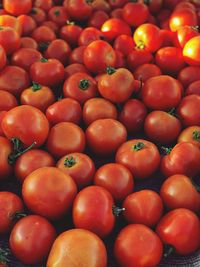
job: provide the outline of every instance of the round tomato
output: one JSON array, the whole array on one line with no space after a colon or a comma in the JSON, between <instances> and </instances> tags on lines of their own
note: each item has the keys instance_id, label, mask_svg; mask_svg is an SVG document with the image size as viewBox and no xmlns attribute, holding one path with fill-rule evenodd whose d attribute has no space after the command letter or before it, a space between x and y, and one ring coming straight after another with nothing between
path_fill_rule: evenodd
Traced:
<instances>
[{"instance_id":1,"label":"round tomato","mask_svg":"<svg viewBox=\"0 0 200 267\"><path fill-rule=\"evenodd\" d=\"M31 16L24 14L21 15L17 17L17 21L18 21L21 27L21 31L22 31L21 35L24 36L28 36L32 34L33 30L35 30L37 26L36 22L35 21Z\"/></svg>"},{"instance_id":2,"label":"round tomato","mask_svg":"<svg viewBox=\"0 0 200 267\"><path fill-rule=\"evenodd\" d=\"M187 88L185 91L185 95L195 94L200 95L200 80L199 80L192 82Z\"/></svg>"},{"instance_id":3,"label":"round tomato","mask_svg":"<svg viewBox=\"0 0 200 267\"><path fill-rule=\"evenodd\" d=\"M189 40L185 45L183 49L183 53L184 59L189 65L195 65L200 66L200 35L195 37L194 37Z\"/></svg>"},{"instance_id":4,"label":"round tomato","mask_svg":"<svg viewBox=\"0 0 200 267\"><path fill-rule=\"evenodd\" d=\"M106 20L109 19L109 16L105 11L101 10L96 10L96 12L95 10L89 19L88 22L88 26L94 27L98 29L101 29L101 27ZM94 2L96 1L93 1L93 9L94 7ZM108 4L104 1L101 2L102 3L104 3ZM96 3L98 3L98 2L97 0ZM99 2L100 4L100 0Z\"/></svg>"},{"instance_id":5,"label":"round tomato","mask_svg":"<svg viewBox=\"0 0 200 267\"><path fill-rule=\"evenodd\" d=\"M80 21L84 21L88 19L91 16L92 12L92 6L90 1L82 0L66 0L63 2L63 6L66 7L66 10L70 17L71 18L74 20Z\"/></svg>"},{"instance_id":6,"label":"round tomato","mask_svg":"<svg viewBox=\"0 0 200 267\"><path fill-rule=\"evenodd\" d=\"M177 30L176 33L175 44L176 44L182 48L183 48L188 41L192 38L199 35L198 30L198 28L196 27L194 27L186 25L187 26L184 26Z\"/></svg>"},{"instance_id":7,"label":"round tomato","mask_svg":"<svg viewBox=\"0 0 200 267\"><path fill-rule=\"evenodd\" d=\"M79 46L85 46L89 45L92 41L104 39L104 35L100 30L93 27L85 27L87 28L83 29L78 39L78 42Z\"/></svg>"},{"instance_id":8,"label":"round tomato","mask_svg":"<svg viewBox=\"0 0 200 267\"><path fill-rule=\"evenodd\" d=\"M127 56L130 52L131 53L134 48L135 44L132 37L128 35L124 34L122 34L118 36L115 40L113 46L115 50L120 51L123 55Z\"/></svg>"},{"instance_id":9,"label":"round tomato","mask_svg":"<svg viewBox=\"0 0 200 267\"><path fill-rule=\"evenodd\" d=\"M145 82L150 78L155 76L159 76L162 75L161 69L156 65L154 64L146 63L141 65L136 68L133 74L135 78L135 79L140 80L144 82Z\"/></svg>"},{"instance_id":10,"label":"round tomato","mask_svg":"<svg viewBox=\"0 0 200 267\"><path fill-rule=\"evenodd\" d=\"M192 82L197 81L199 80L200 74L200 67L196 66L189 66L184 68L179 72L178 77L178 79L182 84L186 89Z\"/></svg>"},{"instance_id":11,"label":"round tomato","mask_svg":"<svg viewBox=\"0 0 200 267\"><path fill-rule=\"evenodd\" d=\"M51 7L48 11L48 18L52 21L54 22L60 27L64 25L65 25L66 21L68 21L70 16L69 15L65 7L63 6L59 6L55 5Z\"/></svg>"},{"instance_id":12,"label":"round tomato","mask_svg":"<svg viewBox=\"0 0 200 267\"><path fill-rule=\"evenodd\" d=\"M83 29L79 26L72 22L68 22L67 25L62 26L59 31L59 35L61 39L65 40L71 47L76 47L78 44L78 40L81 33Z\"/></svg>"},{"instance_id":13,"label":"round tomato","mask_svg":"<svg viewBox=\"0 0 200 267\"><path fill-rule=\"evenodd\" d=\"M186 128L182 130L182 131L178 137L177 141L178 143L183 142L189 142L193 143L199 147L200 147L200 126L190 126Z\"/></svg>"},{"instance_id":14,"label":"round tomato","mask_svg":"<svg viewBox=\"0 0 200 267\"><path fill-rule=\"evenodd\" d=\"M18 2L20 1L14 0L3 0L3 7L5 10L7 12L12 15L17 16L23 14L27 14L31 11L32 5L32 1L30 0L25 0Z\"/></svg>"},{"instance_id":15,"label":"round tomato","mask_svg":"<svg viewBox=\"0 0 200 267\"><path fill-rule=\"evenodd\" d=\"M16 97L12 94L4 90L0 90L0 111L7 111L17 106L18 105Z\"/></svg>"}]
</instances>

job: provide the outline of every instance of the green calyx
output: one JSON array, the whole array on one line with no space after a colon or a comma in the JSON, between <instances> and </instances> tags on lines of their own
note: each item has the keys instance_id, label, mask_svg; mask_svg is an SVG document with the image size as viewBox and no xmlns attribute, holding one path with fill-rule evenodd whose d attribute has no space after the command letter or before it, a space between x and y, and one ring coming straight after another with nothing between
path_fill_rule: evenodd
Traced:
<instances>
[{"instance_id":1,"label":"green calyx","mask_svg":"<svg viewBox=\"0 0 200 267\"><path fill-rule=\"evenodd\" d=\"M55 10L54 13L55 16L58 17L60 16L60 11L59 10Z\"/></svg>"},{"instance_id":2,"label":"green calyx","mask_svg":"<svg viewBox=\"0 0 200 267\"><path fill-rule=\"evenodd\" d=\"M35 92L41 89L42 87L40 84L33 81L32 84L32 91Z\"/></svg>"},{"instance_id":3,"label":"green calyx","mask_svg":"<svg viewBox=\"0 0 200 267\"><path fill-rule=\"evenodd\" d=\"M137 143L133 146L132 147L133 152L134 151L138 151L144 148L145 146L146 145L142 142L139 142Z\"/></svg>"},{"instance_id":4,"label":"green calyx","mask_svg":"<svg viewBox=\"0 0 200 267\"><path fill-rule=\"evenodd\" d=\"M9 249L4 249L0 248L0 264L2 264L7 265L7 264L9 261L8 257L11 255L9 254L11 254Z\"/></svg>"},{"instance_id":5,"label":"green calyx","mask_svg":"<svg viewBox=\"0 0 200 267\"><path fill-rule=\"evenodd\" d=\"M200 131L196 130L194 130L192 134L193 140L198 141L200 141Z\"/></svg>"},{"instance_id":6,"label":"green calyx","mask_svg":"<svg viewBox=\"0 0 200 267\"><path fill-rule=\"evenodd\" d=\"M43 63L48 62L48 59L44 58L41 58L40 61L41 62Z\"/></svg>"},{"instance_id":7,"label":"green calyx","mask_svg":"<svg viewBox=\"0 0 200 267\"><path fill-rule=\"evenodd\" d=\"M110 66L106 68L106 70L107 74L111 75L115 73L116 71L116 69L112 67L111 68Z\"/></svg>"},{"instance_id":8,"label":"green calyx","mask_svg":"<svg viewBox=\"0 0 200 267\"><path fill-rule=\"evenodd\" d=\"M115 216L118 217L124 210L125 212L125 208L120 208L114 205L112 207L112 211Z\"/></svg>"},{"instance_id":9,"label":"green calyx","mask_svg":"<svg viewBox=\"0 0 200 267\"><path fill-rule=\"evenodd\" d=\"M87 90L90 84L89 80L85 79L81 79L79 82L79 88L82 90Z\"/></svg>"},{"instance_id":10,"label":"green calyx","mask_svg":"<svg viewBox=\"0 0 200 267\"><path fill-rule=\"evenodd\" d=\"M72 157L66 157L64 163L65 166L70 168L71 167L75 165L76 163L75 158L71 156Z\"/></svg>"}]
</instances>

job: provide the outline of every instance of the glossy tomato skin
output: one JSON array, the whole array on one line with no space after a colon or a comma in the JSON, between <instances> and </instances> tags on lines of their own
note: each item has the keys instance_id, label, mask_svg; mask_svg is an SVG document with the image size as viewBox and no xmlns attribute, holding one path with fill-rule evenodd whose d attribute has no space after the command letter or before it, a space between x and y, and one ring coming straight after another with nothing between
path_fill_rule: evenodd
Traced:
<instances>
[{"instance_id":1,"label":"glossy tomato skin","mask_svg":"<svg viewBox=\"0 0 200 267\"><path fill-rule=\"evenodd\" d=\"M160 76L152 77L146 81L142 89L142 99L144 104L149 108L155 110L163 110L167 111L177 106L181 100L182 94L182 87L180 83L175 79L167 75L162 75Z\"/></svg>"},{"instance_id":2,"label":"glossy tomato skin","mask_svg":"<svg viewBox=\"0 0 200 267\"><path fill-rule=\"evenodd\" d=\"M37 26L36 22L35 21L31 16L24 14L23 14L19 16L18 15L17 20L21 26L21 31L22 31L21 35L23 36L27 36L31 35L31 34L35 29Z\"/></svg>"},{"instance_id":3,"label":"glossy tomato skin","mask_svg":"<svg viewBox=\"0 0 200 267\"><path fill-rule=\"evenodd\" d=\"M97 10L95 11L94 11L90 18L89 17L88 24L89 26L94 27L98 29L101 29L101 27L105 21L109 18L109 16L105 11L101 10ZM102 2L105 3L107 2Z\"/></svg>"},{"instance_id":4,"label":"glossy tomato skin","mask_svg":"<svg viewBox=\"0 0 200 267\"><path fill-rule=\"evenodd\" d=\"M3 179L7 178L12 174L13 170L12 166L9 164L8 160L8 156L12 153L13 147L11 143L6 137L0 136L0 180Z\"/></svg>"},{"instance_id":5,"label":"glossy tomato skin","mask_svg":"<svg viewBox=\"0 0 200 267\"><path fill-rule=\"evenodd\" d=\"M125 209L123 213L124 216L128 223L134 223L143 224L147 226L152 227L156 225L161 218L161 217L163 213L163 203L161 198L158 193L152 190L145 189L137 192L135 192L127 196L123 203L123 208Z\"/></svg>"},{"instance_id":6,"label":"glossy tomato skin","mask_svg":"<svg viewBox=\"0 0 200 267\"><path fill-rule=\"evenodd\" d=\"M110 163L102 165L97 171L96 171L94 179L94 184L103 187L108 190L116 201L120 201L124 200L125 197L131 193L132 193L134 186L134 178L131 173L127 168L120 164L116 163Z\"/></svg>"},{"instance_id":7,"label":"glossy tomato skin","mask_svg":"<svg viewBox=\"0 0 200 267\"><path fill-rule=\"evenodd\" d=\"M185 45L183 49L183 53L184 59L189 65L200 66L200 35L199 35L190 39Z\"/></svg>"},{"instance_id":8,"label":"glossy tomato skin","mask_svg":"<svg viewBox=\"0 0 200 267\"><path fill-rule=\"evenodd\" d=\"M167 177L168 177L175 174L182 174L187 176L192 177L200 173L200 164L199 166L200 159L200 151L198 147L194 144L189 142L182 142L175 145L170 153L162 158L161 164L160 168L162 173Z\"/></svg>"},{"instance_id":9,"label":"glossy tomato skin","mask_svg":"<svg viewBox=\"0 0 200 267\"><path fill-rule=\"evenodd\" d=\"M47 119L45 115L38 109L34 107L26 105L22 105L14 108L8 111L2 121L2 128L5 135L10 139L15 137L20 139L24 145L29 146L33 144L35 141L35 147L39 147L45 142L49 132L49 124Z\"/></svg>"},{"instance_id":10,"label":"glossy tomato skin","mask_svg":"<svg viewBox=\"0 0 200 267\"><path fill-rule=\"evenodd\" d=\"M200 126L191 126L187 127L181 131L180 135L178 137L177 141L178 143L183 142L190 142L198 146L199 148L200 146L200 135L199 137L200 131Z\"/></svg>"},{"instance_id":11,"label":"glossy tomato skin","mask_svg":"<svg viewBox=\"0 0 200 267\"><path fill-rule=\"evenodd\" d=\"M184 68L179 72L178 79L182 84L186 89L192 82L197 81L199 80L200 74L200 67L196 66L189 66Z\"/></svg>"},{"instance_id":12,"label":"glossy tomato skin","mask_svg":"<svg viewBox=\"0 0 200 267\"><path fill-rule=\"evenodd\" d=\"M16 16L23 14L26 14L30 12L32 7L32 1L30 0L25 0L19 3L15 0L3 0L3 8L10 14Z\"/></svg>"},{"instance_id":13,"label":"glossy tomato skin","mask_svg":"<svg viewBox=\"0 0 200 267\"><path fill-rule=\"evenodd\" d=\"M86 133L86 139L89 146L93 152L97 154L103 156L101 155L107 156L112 155L117 150L120 145L126 141L127 137L127 132L123 124L116 120L112 119L98 119L90 124L86 130L85 135Z\"/></svg>"},{"instance_id":14,"label":"glossy tomato skin","mask_svg":"<svg viewBox=\"0 0 200 267\"><path fill-rule=\"evenodd\" d=\"M135 44L132 37L128 35L124 34L122 34L118 36L115 40L113 44L114 49L119 51L123 53L122 54L126 56L130 53L131 53L134 48Z\"/></svg>"},{"instance_id":15,"label":"glossy tomato skin","mask_svg":"<svg viewBox=\"0 0 200 267\"><path fill-rule=\"evenodd\" d=\"M77 153L71 153L66 155L59 159L59 160L56 165L57 167L65 173L71 176L79 189L87 186L91 184L93 180L95 172L95 166L93 160L87 155L83 153L79 153L75 152Z\"/></svg>"},{"instance_id":16,"label":"glossy tomato skin","mask_svg":"<svg viewBox=\"0 0 200 267\"><path fill-rule=\"evenodd\" d=\"M120 163L128 168L132 173L135 178L140 179L144 179L149 177L158 169L160 162L160 156L159 152L157 148L153 143L143 139L132 139L122 144L118 149L115 156L115 162ZM147 159L149 160L145 160L145 158Z\"/></svg>"},{"instance_id":17,"label":"glossy tomato skin","mask_svg":"<svg viewBox=\"0 0 200 267\"><path fill-rule=\"evenodd\" d=\"M180 29L176 31L175 44L179 47L183 48L187 42L188 41L192 38L199 35L198 31L195 27L187 26L187 25L180 28Z\"/></svg>"},{"instance_id":18,"label":"glossy tomato skin","mask_svg":"<svg viewBox=\"0 0 200 267\"><path fill-rule=\"evenodd\" d=\"M2 191L0 193L0 204L1 208L0 213L1 218L0 227L0 234L5 234L10 232L14 225L16 221L15 214L19 212L19 213L23 213L24 211L24 206L22 201L20 197L12 192Z\"/></svg>"},{"instance_id":19,"label":"glossy tomato skin","mask_svg":"<svg viewBox=\"0 0 200 267\"><path fill-rule=\"evenodd\" d=\"M59 158L69 153L78 152L83 152L85 148L85 143L86 143L84 131L77 125L71 122L61 122L56 124L50 129L50 131L47 140L46 147L47 149L54 157Z\"/></svg>"},{"instance_id":20,"label":"glossy tomato skin","mask_svg":"<svg viewBox=\"0 0 200 267\"><path fill-rule=\"evenodd\" d=\"M79 26L72 23L73 24L68 23L70 24L65 25L60 28L59 33L60 38L66 41L72 47L76 47L78 44L78 40L81 33L83 29Z\"/></svg>"},{"instance_id":21,"label":"glossy tomato skin","mask_svg":"<svg viewBox=\"0 0 200 267\"><path fill-rule=\"evenodd\" d=\"M88 19L92 13L92 7L91 3L84 0L65 0L63 3L64 7L66 7L67 12L72 19L80 21L84 21Z\"/></svg>"},{"instance_id":22,"label":"glossy tomato skin","mask_svg":"<svg viewBox=\"0 0 200 267\"><path fill-rule=\"evenodd\" d=\"M16 161L14 167L14 172L17 179L21 182L23 182L28 175L35 170L42 167L50 167L55 165L55 161L53 157L47 152L43 150L39 149L31 149L20 156Z\"/></svg>"},{"instance_id":23,"label":"glossy tomato skin","mask_svg":"<svg viewBox=\"0 0 200 267\"><path fill-rule=\"evenodd\" d=\"M91 231L96 234L101 238L102 238L110 234L113 229L115 222L115 216L112 209L114 204L113 199L111 195L107 190L99 186L93 185L85 188L80 191L77 195L74 201L72 211L73 222L76 228L85 229Z\"/></svg>"},{"instance_id":24,"label":"glossy tomato skin","mask_svg":"<svg viewBox=\"0 0 200 267\"><path fill-rule=\"evenodd\" d=\"M156 65L154 64L146 63L141 65L136 68L133 74L135 79L140 80L142 80L144 82L148 80L150 78L156 76L162 75L161 69Z\"/></svg>"},{"instance_id":25,"label":"glossy tomato skin","mask_svg":"<svg viewBox=\"0 0 200 267\"><path fill-rule=\"evenodd\" d=\"M127 65L129 70L134 72L135 69L139 66L143 64L152 62L153 58L153 54L148 51L142 49L138 49L136 48L127 55Z\"/></svg>"},{"instance_id":26,"label":"glossy tomato skin","mask_svg":"<svg viewBox=\"0 0 200 267\"><path fill-rule=\"evenodd\" d=\"M77 188L75 183L71 177L55 167L42 167L29 174L24 181L22 187L22 195L25 203L28 208L33 212L37 214L45 217L52 220L56 220L59 219L67 213L70 208L75 197L77 193ZM37 204L40 203L40 205Z\"/></svg>"},{"instance_id":27,"label":"glossy tomato skin","mask_svg":"<svg viewBox=\"0 0 200 267\"><path fill-rule=\"evenodd\" d=\"M59 235L54 242L47 260L47 267L54 267L56 263L57 267L67 266L69 263L71 267L81 266L84 267L107 267L107 254L105 246L102 240L98 236L91 232L87 230L81 229L72 229L67 231L66 231Z\"/></svg>"},{"instance_id":28,"label":"glossy tomato skin","mask_svg":"<svg viewBox=\"0 0 200 267\"><path fill-rule=\"evenodd\" d=\"M70 20L69 19L69 15L65 7L63 6L54 5L54 6L49 9L48 14L48 18L52 21L54 22L60 27L64 25L65 25L66 21Z\"/></svg>"},{"instance_id":29,"label":"glossy tomato skin","mask_svg":"<svg viewBox=\"0 0 200 267\"><path fill-rule=\"evenodd\" d=\"M17 106L18 104L16 97L12 94L7 91L3 90L0 90L0 111L7 111Z\"/></svg>"},{"instance_id":30,"label":"glossy tomato skin","mask_svg":"<svg viewBox=\"0 0 200 267\"><path fill-rule=\"evenodd\" d=\"M5 26L1 26L0 31L0 44L4 49L6 53L6 55L10 55L20 47L20 37L18 33L14 30L14 28L9 27Z\"/></svg>"},{"instance_id":31,"label":"glossy tomato skin","mask_svg":"<svg viewBox=\"0 0 200 267\"><path fill-rule=\"evenodd\" d=\"M88 71L84 65L80 63L72 63L65 67L65 78L67 78L73 74L79 72L83 72L88 73Z\"/></svg>"},{"instance_id":32,"label":"glossy tomato skin","mask_svg":"<svg viewBox=\"0 0 200 267\"><path fill-rule=\"evenodd\" d=\"M12 231L10 237L9 242L12 253L22 262L26 264L34 264L42 262L47 256L54 241L56 237L56 232L54 228L49 221L42 217L37 215L30 215L17 222ZM34 253L32 252L34 248Z\"/></svg>"},{"instance_id":33,"label":"glossy tomato skin","mask_svg":"<svg viewBox=\"0 0 200 267\"><path fill-rule=\"evenodd\" d=\"M159 263L162 257L163 249L162 243L158 235L154 232L148 227L144 225L140 224L130 224L122 229L119 233L115 241L114 246L114 254L119 266L124 267L124 266L129 267L141 267L158 266Z\"/></svg>"},{"instance_id":34,"label":"glossy tomato skin","mask_svg":"<svg viewBox=\"0 0 200 267\"><path fill-rule=\"evenodd\" d=\"M177 253L181 255L186 255L190 254L194 252L199 248L200 244L200 224L199 219L196 214L191 211L187 209L180 208L169 212L162 217L156 228L157 233L165 244L172 245Z\"/></svg>"},{"instance_id":35,"label":"glossy tomato skin","mask_svg":"<svg viewBox=\"0 0 200 267\"><path fill-rule=\"evenodd\" d=\"M200 80L199 80L192 82L187 88L185 92L185 95L195 94L200 95Z\"/></svg>"},{"instance_id":36,"label":"glossy tomato skin","mask_svg":"<svg viewBox=\"0 0 200 267\"><path fill-rule=\"evenodd\" d=\"M184 175L178 174L170 176L166 179L162 185L160 190L160 194L166 207L170 210L180 208L184 208L189 209L195 212L198 212L200 208L200 195L195 187L192 183L191 179L188 177Z\"/></svg>"}]
</instances>

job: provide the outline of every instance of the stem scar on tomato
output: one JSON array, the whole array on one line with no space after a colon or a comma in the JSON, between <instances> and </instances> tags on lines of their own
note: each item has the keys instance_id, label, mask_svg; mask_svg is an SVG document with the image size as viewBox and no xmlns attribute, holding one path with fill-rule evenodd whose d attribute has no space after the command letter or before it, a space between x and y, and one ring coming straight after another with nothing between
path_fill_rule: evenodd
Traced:
<instances>
[{"instance_id":1,"label":"stem scar on tomato","mask_svg":"<svg viewBox=\"0 0 200 267\"><path fill-rule=\"evenodd\" d=\"M146 145L142 142L139 142L137 143L133 146L132 147L133 152L134 151L138 151L144 148L145 146Z\"/></svg>"},{"instance_id":2,"label":"stem scar on tomato","mask_svg":"<svg viewBox=\"0 0 200 267\"><path fill-rule=\"evenodd\" d=\"M79 88L82 90L87 90L90 84L89 80L85 79L81 79L79 82Z\"/></svg>"},{"instance_id":3,"label":"stem scar on tomato","mask_svg":"<svg viewBox=\"0 0 200 267\"><path fill-rule=\"evenodd\" d=\"M120 208L114 205L112 207L112 211L115 216L118 217L122 211L125 211L125 208Z\"/></svg>"},{"instance_id":4,"label":"stem scar on tomato","mask_svg":"<svg viewBox=\"0 0 200 267\"><path fill-rule=\"evenodd\" d=\"M64 160L64 164L65 166L70 168L71 167L75 165L76 163L76 162L75 158L71 156L72 157L66 157L65 162Z\"/></svg>"},{"instance_id":5,"label":"stem scar on tomato","mask_svg":"<svg viewBox=\"0 0 200 267\"><path fill-rule=\"evenodd\" d=\"M200 141L200 131L196 130L194 130L192 134L193 140L198 141Z\"/></svg>"}]
</instances>

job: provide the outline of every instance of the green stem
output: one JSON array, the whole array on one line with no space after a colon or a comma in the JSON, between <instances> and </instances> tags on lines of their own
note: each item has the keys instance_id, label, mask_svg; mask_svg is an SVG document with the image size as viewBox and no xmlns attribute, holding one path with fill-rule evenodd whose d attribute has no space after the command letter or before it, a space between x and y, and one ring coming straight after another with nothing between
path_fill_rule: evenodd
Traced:
<instances>
[{"instance_id":1,"label":"green stem","mask_svg":"<svg viewBox=\"0 0 200 267\"><path fill-rule=\"evenodd\" d=\"M4 249L0 248L0 263L6 265L7 265L7 264L9 261L8 257L11 255L9 254L11 254L9 249Z\"/></svg>"},{"instance_id":2,"label":"green stem","mask_svg":"<svg viewBox=\"0 0 200 267\"><path fill-rule=\"evenodd\" d=\"M28 215L19 211L17 212L16 212L10 216L12 220L18 220L22 218L27 216Z\"/></svg>"},{"instance_id":3,"label":"green stem","mask_svg":"<svg viewBox=\"0 0 200 267\"><path fill-rule=\"evenodd\" d=\"M112 207L112 211L115 216L118 217L122 211L125 211L125 208L120 208L114 205Z\"/></svg>"},{"instance_id":4,"label":"green stem","mask_svg":"<svg viewBox=\"0 0 200 267\"><path fill-rule=\"evenodd\" d=\"M59 10L55 10L54 13L55 16L58 17L60 16L60 11Z\"/></svg>"},{"instance_id":5,"label":"green stem","mask_svg":"<svg viewBox=\"0 0 200 267\"><path fill-rule=\"evenodd\" d=\"M75 158L71 156L70 158L68 157L65 158L64 164L65 166L70 168L71 167L75 165L76 163Z\"/></svg>"},{"instance_id":6,"label":"green stem","mask_svg":"<svg viewBox=\"0 0 200 267\"><path fill-rule=\"evenodd\" d=\"M90 85L89 80L85 79L81 79L79 82L79 88L82 90L87 90L87 89L89 86Z\"/></svg>"},{"instance_id":7,"label":"green stem","mask_svg":"<svg viewBox=\"0 0 200 267\"><path fill-rule=\"evenodd\" d=\"M140 42L139 40L136 46L137 49L144 49L145 47L145 46L144 42L140 40Z\"/></svg>"},{"instance_id":8,"label":"green stem","mask_svg":"<svg viewBox=\"0 0 200 267\"><path fill-rule=\"evenodd\" d=\"M175 249L172 245L166 244L165 243L164 248L163 257L166 258L167 258L175 252Z\"/></svg>"},{"instance_id":9,"label":"green stem","mask_svg":"<svg viewBox=\"0 0 200 267\"><path fill-rule=\"evenodd\" d=\"M39 60L43 63L48 62L48 59L44 58L42 58Z\"/></svg>"},{"instance_id":10,"label":"green stem","mask_svg":"<svg viewBox=\"0 0 200 267\"><path fill-rule=\"evenodd\" d=\"M33 81L32 84L33 84L32 87L32 91L35 92L41 89L42 87L40 84Z\"/></svg>"},{"instance_id":11,"label":"green stem","mask_svg":"<svg viewBox=\"0 0 200 267\"><path fill-rule=\"evenodd\" d=\"M140 142L136 143L133 147L132 145L132 150L137 151L138 151L144 148L145 146L143 142Z\"/></svg>"},{"instance_id":12,"label":"green stem","mask_svg":"<svg viewBox=\"0 0 200 267\"><path fill-rule=\"evenodd\" d=\"M192 134L193 140L198 141L200 141L200 131L196 130L194 130Z\"/></svg>"},{"instance_id":13,"label":"green stem","mask_svg":"<svg viewBox=\"0 0 200 267\"><path fill-rule=\"evenodd\" d=\"M116 71L116 69L112 67L108 66L106 69L107 74L111 75L115 73Z\"/></svg>"},{"instance_id":14,"label":"green stem","mask_svg":"<svg viewBox=\"0 0 200 267\"><path fill-rule=\"evenodd\" d=\"M173 108L172 109L168 111L168 115L169 114L175 117L176 115L176 110L177 109Z\"/></svg>"},{"instance_id":15,"label":"green stem","mask_svg":"<svg viewBox=\"0 0 200 267\"><path fill-rule=\"evenodd\" d=\"M34 8L32 8L30 13L33 15L37 14L37 10Z\"/></svg>"},{"instance_id":16,"label":"green stem","mask_svg":"<svg viewBox=\"0 0 200 267\"><path fill-rule=\"evenodd\" d=\"M173 148L169 148L162 146L161 148L165 155L171 154L169 153L171 152Z\"/></svg>"}]
</instances>

